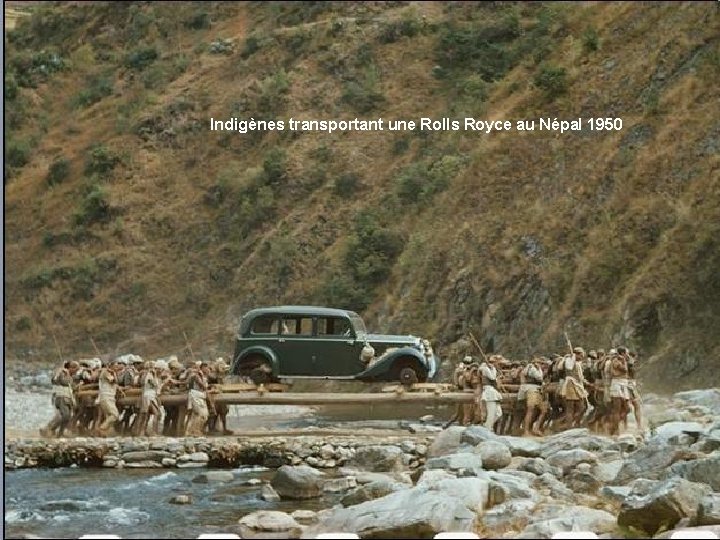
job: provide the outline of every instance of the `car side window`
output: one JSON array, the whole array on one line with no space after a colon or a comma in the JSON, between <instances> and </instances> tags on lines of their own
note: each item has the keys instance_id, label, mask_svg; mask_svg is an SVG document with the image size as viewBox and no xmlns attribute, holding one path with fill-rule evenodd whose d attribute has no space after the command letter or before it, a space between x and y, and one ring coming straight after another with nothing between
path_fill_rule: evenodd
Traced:
<instances>
[{"instance_id":1,"label":"car side window","mask_svg":"<svg viewBox=\"0 0 720 540\"><path fill-rule=\"evenodd\" d=\"M349 322L347 319L336 317L322 317L318 319L318 335L348 337L352 336L352 330Z\"/></svg>"},{"instance_id":2,"label":"car side window","mask_svg":"<svg viewBox=\"0 0 720 540\"><path fill-rule=\"evenodd\" d=\"M310 317L297 317L293 318L283 318L281 329L281 334L286 335L311 336L313 332L313 319Z\"/></svg>"},{"instance_id":3,"label":"car side window","mask_svg":"<svg viewBox=\"0 0 720 540\"><path fill-rule=\"evenodd\" d=\"M279 325L279 319L275 316L268 315L264 316L260 316L253 321L251 329L252 334L276 335L278 333Z\"/></svg>"}]
</instances>

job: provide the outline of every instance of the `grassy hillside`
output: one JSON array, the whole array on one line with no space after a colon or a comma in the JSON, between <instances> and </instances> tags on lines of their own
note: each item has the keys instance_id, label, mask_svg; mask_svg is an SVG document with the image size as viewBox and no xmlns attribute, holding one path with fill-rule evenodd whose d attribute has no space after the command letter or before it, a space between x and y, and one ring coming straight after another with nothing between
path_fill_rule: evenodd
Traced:
<instances>
[{"instance_id":1,"label":"grassy hillside","mask_svg":"<svg viewBox=\"0 0 720 540\"><path fill-rule=\"evenodd\" d=\"M183 351L185 332L197 351L229 353L238 317L248 308L275 303L312 303L354 308L378 331L413 333L431 337L446 357L457 353L459 339L471 329L487 349L518 356L560 348L566 329L576 344L604 347L628 342L647 362L641 376L656 389L720 383L720 318L720 13L714 3L358 3L114 3L39 6L6 35L5 120L5 358L47 362L59 347L65 355L93 352L91 337L100 349L152 355ZM209 119L463 118L486 119L622 117L622 131L472 133L447 131L302 133L287 131L241 133L209 131Z\"/></svg>"}]
</instances>

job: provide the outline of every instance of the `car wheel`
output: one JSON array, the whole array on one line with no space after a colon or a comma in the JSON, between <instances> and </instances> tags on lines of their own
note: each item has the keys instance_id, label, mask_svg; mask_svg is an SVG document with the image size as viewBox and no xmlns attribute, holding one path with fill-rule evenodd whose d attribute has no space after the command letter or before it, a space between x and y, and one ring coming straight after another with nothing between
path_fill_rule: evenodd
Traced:
<instances>
[{"instance_id":1,"label":"car wheel","mask_svg":"<svg viewBox=\"0 0 720 540\"><path fill-rule=\"evenodd\" d=\"M270 383L272 381L271 372L271 367L267 364L261 364L261 365L253 369L250 374L250 378L253 383L257 385Z\"/></svg>"},{"instance_id":2,"label":"car wheel","mask_svg":"<svg viewBox=\"0 0 720 540\"><path fill-rule=\"evenodd\" d=\"M399 374L399 379L402 384L408 386L418 383L419 379L418 375L414 368L408 366L400 369Z\"/></svg>"}]
</instances>

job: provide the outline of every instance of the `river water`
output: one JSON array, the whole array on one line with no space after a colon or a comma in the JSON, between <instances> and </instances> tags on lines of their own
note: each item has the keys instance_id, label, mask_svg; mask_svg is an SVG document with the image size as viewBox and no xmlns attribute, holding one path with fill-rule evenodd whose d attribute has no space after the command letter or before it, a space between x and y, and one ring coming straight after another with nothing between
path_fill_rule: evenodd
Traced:
<instances>
[{"instance_id":1,"label":"river water","mask_svg":"<svg viewBox=\"0 0 720 540\"><path fill-rule=\"evenodd\" d=\"M26 535L49 538L77 538L82 534L114 534L124 538L196 538L200 533L219 532L234 532L239 518L258 509L290 511L300 509L316 510L332 507L343 495L327 493L320 499L269 503L260 498L261 485L246 485L250 478L268 481L275 471L259 468L245 468L234 470L235 481L227 484L204 484L191 482L193 478L207 469L175 469L171 471L152 469L91 469L68 468L5 471L5 533L7 537L20 538ZM440 420L449 416L452 409L446 406L386 405L313 407L255 406L232 407L229 423L239 436L243 430L298 428L313 426L321 428L397 428L401 421L416 421L421 416L432 413ZM47 423L53 413L48 393L9 392L5 396L5 431L24 436L37 434L37 428ZM192 505L174 505L167 501L176 494L191 494L193 501Z\"/></svg>"},{"instance_id":2,"label":"river water","mask_svg":"<svg viewBox=\"0 0 720 540\"><path fill-rule=\"evenodd\" d=\"M220 532L234 532L239 518L252 511L273 509L291 512L299 508L316 510L329 507L338 502L341 495L328 493L322 498L309 501L284 501L277 503L267 503L260 498L261 486L245 484L251 478L269 480L274 472L258 467L234 470L235 481L224 484L204 484L191 481L201 470L180 469L171 471L153 470L64 469L46 470L23 470L10 472L5 475L5 537L20 538L28 534L48 538L77 538L82 534L114 534L124 538L197 538L201 533ZM189 505L175 505L168 502L176 494L190 494L194 502Z\"/></svg>"}]
</instances>

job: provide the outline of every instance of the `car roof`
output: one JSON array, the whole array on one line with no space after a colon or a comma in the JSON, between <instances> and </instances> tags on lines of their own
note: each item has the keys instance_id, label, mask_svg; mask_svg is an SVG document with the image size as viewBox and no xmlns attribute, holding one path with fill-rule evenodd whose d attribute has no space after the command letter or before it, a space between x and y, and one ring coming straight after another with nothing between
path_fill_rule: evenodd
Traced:
<instances>
[{"instance_id":1,"label":"car roof","mask_svg":"<svg viewBox=\"0 0 720 540\"><path fill-rule=\"evenodd\" d=\"M358 316L357 313L348 310L316 306L290 305L276 306L253 309L247 312L245 317L255 317L260 315L275 314L301 315L322 316L334 316L339 317Z\"/></svg>"}]
</instances>

